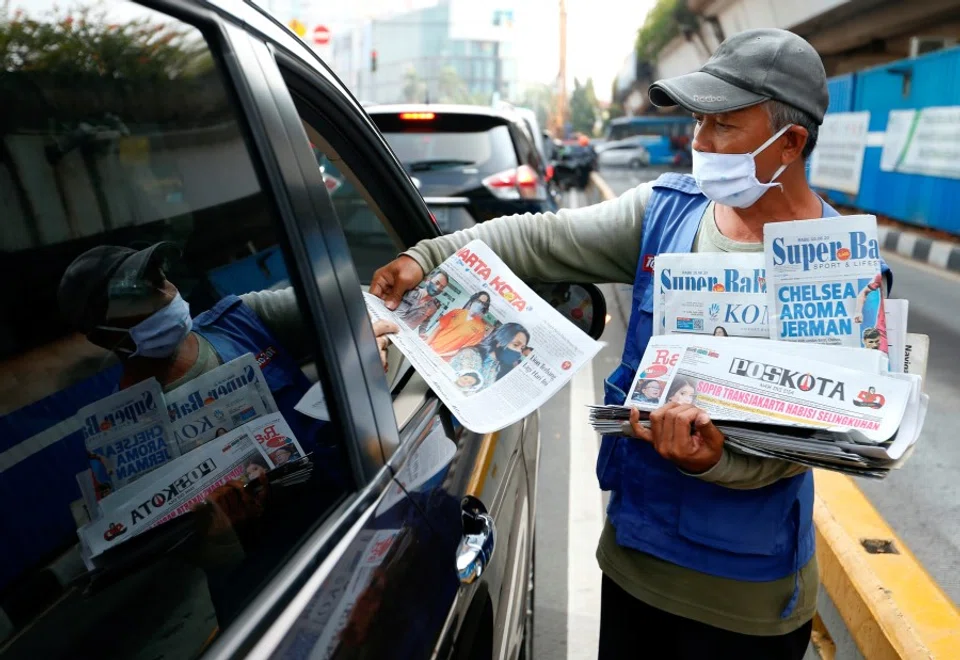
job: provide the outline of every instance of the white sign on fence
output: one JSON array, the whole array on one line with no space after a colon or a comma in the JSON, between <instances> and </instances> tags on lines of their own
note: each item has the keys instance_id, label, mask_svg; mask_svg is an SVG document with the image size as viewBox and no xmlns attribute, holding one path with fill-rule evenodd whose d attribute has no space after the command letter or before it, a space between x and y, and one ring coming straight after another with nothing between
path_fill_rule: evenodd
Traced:
<instances>
[{"instance_id":1,"label":"white sign on fence","mask_svg":"<svg viewBox=\"0 0 960 660\"><path fill-rule=\"evenodd\" d=\"M881 162L881 170L960 179L960 106L922 108L918 110L895 110L890 112Z\"/></svg>"},{"instance_id":2,"label":"white sign on fence","mask_svg":"<svg viewBox=\"0 0 960 660\"><path fill-rule=\"evenodd\" d=\"M810 168L810 183L816 187L856 194L859 190L865 150L867 144L870 112L831 113L826 115L820 129L817 146L811 157Z\"/></svg>"}]
</instances>

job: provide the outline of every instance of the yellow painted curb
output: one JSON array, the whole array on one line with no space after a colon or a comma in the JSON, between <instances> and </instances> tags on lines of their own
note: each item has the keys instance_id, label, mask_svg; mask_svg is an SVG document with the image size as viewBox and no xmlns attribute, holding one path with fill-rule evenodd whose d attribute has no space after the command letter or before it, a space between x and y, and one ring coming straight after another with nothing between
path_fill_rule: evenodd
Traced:
<instances>
[{"instance_id":1,"label":"yellow painted curb","mask_svg":"<svg viewBox=\"0 0 960 660\"><path fill-rule=\"evenodd\" d=\"M594 170L590 175L590 182L599 192L603 201L615 198L616 195L604 179Z\"/></svg>"},{"instance_id":2,"label":"yellow painted curb","mask_svg":"<svg viewBox=\"0 0 960 660\"><path fill-rule=\"evenodd\" d=\"M919 659L924 658L949 659L960 658L960 613L850 478L836 473L817 470L815 474L816 493L814 506L818 559L822 582L862 654L870 660L893 658ZM862 541L891 542L897 553L870 553Z\"/></svg>"}]
</instances>

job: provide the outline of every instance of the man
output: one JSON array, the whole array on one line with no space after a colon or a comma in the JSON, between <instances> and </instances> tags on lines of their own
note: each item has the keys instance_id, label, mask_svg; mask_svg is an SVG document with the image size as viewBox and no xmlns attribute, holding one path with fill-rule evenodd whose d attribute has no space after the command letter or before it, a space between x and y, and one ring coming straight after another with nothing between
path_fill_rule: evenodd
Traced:
<instances>
[{"instance_id":1,"label":"man","mask_svg":"<svg viewBox=\"0 0 960 660\"><path fill-rule=\"evenodd\" d=\"M406 294L396 311L402 321L411 329L425 330L427 322L444 306L439 297L449 284L449 280L446 274L442 270L438 270L425 280L420 286Z\"/></svg>"},{"instance_id":2,"label":"man","mask_svg":"<svg viewBox=\"0 0 960 660\"><path fill-rule=\"evenodd\" d=\"M789 462L751 457L726 450L723 437L704 412L689 403L670 403L651 413L652 429L642 428L635 413L623 436L603 437L597 468L601 488L612 492L597 555L603 574L599 659L654 657L801 659L808 645L818 586L812 519L813 480L806 468ZM648 94L658 106L678 105L696 115L697 130L693 145L693 176L668 174L594 207L492 220L460 232L421 243L376 273L370 290L392 306L431 269L471 239L483 239L520 277L545 281L632 282L634 298L622 363L606 381L606 403L622 404L652 330L652 258L661 252L761 252L764 223L838 215L806 183L804 161L813 149L829 101L821 59L809 43L787 31L767 29L744 32L726 40L699 72L653 83Z\"/></svg>"}]
</instances>

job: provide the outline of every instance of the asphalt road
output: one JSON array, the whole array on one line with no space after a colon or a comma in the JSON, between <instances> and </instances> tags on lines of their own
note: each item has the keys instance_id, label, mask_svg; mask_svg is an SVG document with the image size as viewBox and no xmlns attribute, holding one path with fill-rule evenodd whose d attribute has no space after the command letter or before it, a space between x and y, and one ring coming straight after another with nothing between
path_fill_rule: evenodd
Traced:
<instances>
[{"instance_id":1,"label":"asphalt road","mask_svg":"<svg viewBox=\"0 0 960 660\"><path fill-rule=\"evenodd\" d=\"M534 656L539 660L595 659L599 620L600 574L593 554L603 518L604 503L593 473L599 439L583 429L579 411L585 404L602 400L602 379L618 364L627 322L630 287L606 284L603 288L610 316L602 340L608 344L587 369L541 410L542 451L538 502ZM954 347L960 343L960 330L949 321L960 316L960 277L888 255L895 277L892 297L909 299L909 330L930 335L932 349L942 356L929 365L925 387L932 398L922 439L908 464L882 482L859 480L859 485L892 527L954 601L960 603L960 480L956 476L960 463L960 441L955 440L948 409L960 398L960 367ZM657 170L607 169L601 174L617 195L660 174ZM567 205L576 207L587 203L583 193L568 194Z\"/></svg>"}]
</instances>

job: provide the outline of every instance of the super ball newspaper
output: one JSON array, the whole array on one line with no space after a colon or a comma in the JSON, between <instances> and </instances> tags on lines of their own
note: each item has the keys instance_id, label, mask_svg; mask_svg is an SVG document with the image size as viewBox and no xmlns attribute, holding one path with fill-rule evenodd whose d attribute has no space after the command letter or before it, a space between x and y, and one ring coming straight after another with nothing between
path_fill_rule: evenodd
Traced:
<instances>
[{"instance_id":1,"label":"super ball newspaper","mask_svg":"<svg viewBox=\"0 0 960 660\"><path fill-rule=\"evenodd\" d=\"M465 427L479 433L496 432L534 412L562 388L580 368L595 356L602 346L571 323L518 278L482 241L476 240L463 247L427 276L419 288L405 294L402 314L388 310L381 299L366 293L367 308L374 319L388 319L401 328L392 341ZM424 314L415 313L417 306L424 306Z\"/></svg>"},{"instance_id":2,"label":"super ball newspaper","mask_svg":"<svg viewBox=\"0 0 960 660\"><path fill-rule=\"evenodd\" d=\"M845 216L841 218L768 223L764 227L768 303L771 313L771 338L782 341L810 342L870 348L888 353L887 329L883 301L884 295L876 220L874 216Z\"/></svg>"}]
</instances>

